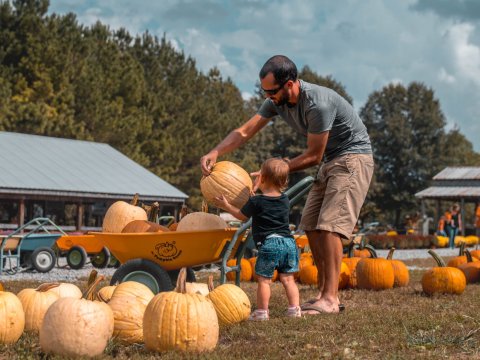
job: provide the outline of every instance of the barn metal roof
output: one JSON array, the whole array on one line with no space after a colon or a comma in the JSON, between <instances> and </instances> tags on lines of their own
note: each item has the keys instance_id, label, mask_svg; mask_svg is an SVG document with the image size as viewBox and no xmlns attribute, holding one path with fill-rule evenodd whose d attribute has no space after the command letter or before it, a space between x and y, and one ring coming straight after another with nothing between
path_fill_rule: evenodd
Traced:
<instances>
[{"instance_id":1,"label":"barn metal roof","mask_svg":"<svg viewBox=\"0 0 480 360\"><path fill-rule=\"evenodd\" d=\"M480 198L480 186L476 187L446 186L448 187L433 186L419 192L415 194L416 197L421 198Z\"/></svg>"},{"instance_id":2,"label":"barn metal roof","mask_svg":"<svg viewBox=\"0 0 480 360\"><path fill-rule=\"evenodd\" d=\"M66 196L94 197L103 198L127 198L138 192L143 200L158 200L183 201L189 196L184 193L107 144L84 141L8 132L0 132L0 193L43 194Z\"/></svg>"},{"instance_id":3,"label":"barn metal roof","mask_svg":"<svg viewBox=\"0 0 480 360\"><path fill-rule=\"evenodd\" d=\"M433 180L480 180L480 167L447 167L439 173L433 177Z\"/></svg>"}]
</instances>

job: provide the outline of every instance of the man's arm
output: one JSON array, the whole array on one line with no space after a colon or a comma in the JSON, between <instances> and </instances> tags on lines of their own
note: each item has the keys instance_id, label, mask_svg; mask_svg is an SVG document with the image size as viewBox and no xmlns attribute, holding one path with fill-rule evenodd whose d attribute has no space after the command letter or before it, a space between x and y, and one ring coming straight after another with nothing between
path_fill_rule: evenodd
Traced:
<instances>
[{"instance_id":1,"label":"man's arm","mask_svg":"<svg viewBox=\"0 0 480 360\"><path fill-rule=\"evenodd\" d=\"M210 172L212 167L215 163L218 157L230 152L238 148L245 143L264 127L269 122L270 118L265 118L258 114L256 114L245 123L238 128L229 133L219 144L208 153L202 157L200 161L201 163L202 172L206 177Z\"/></svg>"},{"instance_id":2,"label":"man's arm","mask_svg":"<svg viewBox=\"0 0 480 360\"><path fill-rule=\"evenodd\" d=\"M307 149L303 153L298 156L294 158L289 160L290 172L298 171L320 164L323 158L324 152L328 141L329 131L326 131L319 134L313 134L309 133L307 136Z\"/></svg>"}]
</instances>

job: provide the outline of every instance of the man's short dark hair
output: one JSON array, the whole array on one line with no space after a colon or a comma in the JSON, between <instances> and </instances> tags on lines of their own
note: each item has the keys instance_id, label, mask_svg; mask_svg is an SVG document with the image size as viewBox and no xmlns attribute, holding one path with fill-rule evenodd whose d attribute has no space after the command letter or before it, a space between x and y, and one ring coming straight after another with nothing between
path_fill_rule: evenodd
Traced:
<instances>
[{"instance_id":1,"label":"man's short dark hair","mask_svg":"<svg viewBox=\"0 0 480 360\"><path fill-rule=\"evenodd\" d=\"M298 73L296 65L287 57L283 55L276 55L267 60L267 61L263 66L259 74L261 80L269 73L273 73L275 79L277 84L285 83L289 80L296 81Z\"/></svg>"}]
</instances>

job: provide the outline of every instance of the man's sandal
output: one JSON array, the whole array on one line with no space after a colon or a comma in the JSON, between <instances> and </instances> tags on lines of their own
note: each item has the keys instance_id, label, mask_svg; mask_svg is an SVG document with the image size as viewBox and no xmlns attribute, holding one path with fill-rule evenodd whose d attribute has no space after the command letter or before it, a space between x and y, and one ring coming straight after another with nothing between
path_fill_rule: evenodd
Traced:
<instances>
[{"instance_id":1,"label":"man's sandal","mask_svg":"<svg viewBox=\"0 0 480 360\"><path fill-rule=\"evenodd\" d=\"M317 299L312 299L305 302L305 303L300 306L302 310L308 310L304 308L306 307L308 307L318 301L317 300ZM341 312L345 310L345 305L342 303L341 303L337 306L339 306L339 311ZM311 308L313 309L308 309L311 310L317 311L318 310Z\"/></svg>"}]
</instances>

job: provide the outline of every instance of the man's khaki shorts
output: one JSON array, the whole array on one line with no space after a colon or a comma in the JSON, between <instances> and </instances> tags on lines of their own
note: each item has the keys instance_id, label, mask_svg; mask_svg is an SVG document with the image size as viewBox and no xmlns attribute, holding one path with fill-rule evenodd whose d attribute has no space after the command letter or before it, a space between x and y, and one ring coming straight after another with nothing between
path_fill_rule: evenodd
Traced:
<instances>
[{"instance_id":1,"label":"man's khaki shorts","mask_svg":"<svg viewBox=\"0 0 480 360\"><path fill-rule=\"evenodd\" d=\"M324 230L331 232L335 232L348 239L350 238L368 191L374 168L373 154L352 154L343 155L321 165L316 179L309 193L303 210L301 222L299 227L305 231Z\"/></svg>"}]
</instances>

